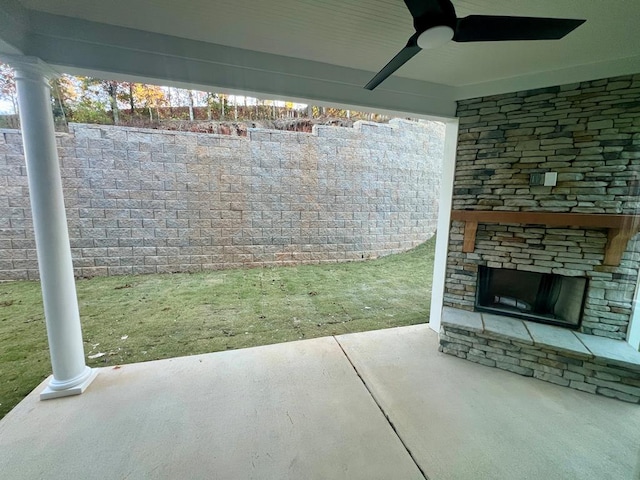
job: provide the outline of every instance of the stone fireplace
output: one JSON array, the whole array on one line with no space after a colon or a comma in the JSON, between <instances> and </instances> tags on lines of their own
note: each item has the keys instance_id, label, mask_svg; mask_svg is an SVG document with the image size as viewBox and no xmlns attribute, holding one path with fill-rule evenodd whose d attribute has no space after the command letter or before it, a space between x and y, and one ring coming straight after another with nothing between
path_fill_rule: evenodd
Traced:
<instances>
[{"instance_id":1,"label":"stone fireplace","mask_svg":"<svg viewBox=\"0 0 640 480\"><path fill-rule=\"evenodd\" d=\"M612 389L589 383L586 372L563 375L571 362L548 357L561 355L552 342L540 349L548 368L521 367L510 354L544 335L562 337L573 345L564 354L610 365L590 349L583 350L587 342L611 341L632 348L625 342L633 313L632 305L638 280L640 251L638 212L640 203L640 75L636 75L460 101L457 108L460 122L445 284L444 305L448 312L477 312L481 327L467 315L470 331L457 324L440 336L444 352L496 366L571 387L571 377L587 391L606 394ZM452 348L452 337L469 333L473 339L491 330L485 320L512 316L526 321L508 324L521 333L501 347L458 337L460 349ZM622 394L640 402L640 353L637 373L631 362L630 385ZM559 325L575 330L559 334L555 331ZM530 321L550 324L533 328ZM487 357L487 353L503 356L498 360ZM609 370L611 378L623 378ZM548 173L550 182L540 181ZM530 350L525 356L536 356Z\"/></svg>"},{"instance_id":2,"label":"stone fireplace","mask_svg":"<svg viewBox=\"0 0 640 480\"><path fill-rule=\"evenodd\" d=\"M460 101L458 105L460 124L452 210L512 214L507 222L477 222L474 251L463 252L466 222L454 219L450 232L444 302L446 306L474 310L479 266L584 278L589 281L579 330L584 333L622 340L626 338L638 274L640 243L637 234L628 238L615 265L604 263L610 228L573 225L558 226L532 223L526 213L538 212L554 214L636 215L640 206L640 75L636 75L530 91ZM532 185L533 178L546 173L558 174L555 186Z\"/></svg>"},{"instance_id":3,"label":"stone fireplace","mask_svg":"<svg viewBox=\"0 0 640 480\"><path fill-rule=\"evenodd\" d=\"M540 225L514 224L479 224L477 228L475 250L469 253L462 252L465 223L453 221L451 230L445 289L445 305L468 310L475 310L480 267L559 276L585 280L584 308L580 318L573 322L580 332L621 340L625 340L632 312L632 302L638 276L638 240L634 237L628 244L619 265L613 266L603 265L608 235L605 229L553 228Z\"/></svg>"}]
</instances>

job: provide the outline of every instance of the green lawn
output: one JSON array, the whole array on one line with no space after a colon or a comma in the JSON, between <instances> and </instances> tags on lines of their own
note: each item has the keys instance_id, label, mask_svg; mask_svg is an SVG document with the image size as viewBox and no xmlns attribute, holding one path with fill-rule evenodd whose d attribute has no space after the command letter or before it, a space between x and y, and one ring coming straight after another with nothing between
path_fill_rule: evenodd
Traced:
<instances>
[{"instance_id":1,"label":"green lawn","mask_svg":"<svg viewBox=\"0 0 640 480\"><path fill-rule=\"evenodd\" d=\"M422 323L428 321L435 238L408 252L364 262L291 267L242 269L191 274L103 277L77 281L77 289L88 366L98 367L261 345L331 335ZM12 282L0 284L0 419L50 373L45 324L39 282Z\"/></svg>"}]
</instances>

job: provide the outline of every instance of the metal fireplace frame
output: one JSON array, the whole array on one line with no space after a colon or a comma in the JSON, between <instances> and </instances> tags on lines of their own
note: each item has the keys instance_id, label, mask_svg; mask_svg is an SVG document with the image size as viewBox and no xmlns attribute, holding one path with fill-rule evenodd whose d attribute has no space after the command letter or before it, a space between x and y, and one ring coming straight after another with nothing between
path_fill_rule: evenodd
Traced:
<instances>
[{"instance_id":1,"label":"metal fireplace frame","mask_svg":"<svg viewBox=\"0 0 640 480\"><path fill-rule=\"evenodd\" d=\"M574 330L579 330L582 324L589 285L589 279L586 277L577 277L585 280L585 284L580 303L580 312L577 324L574 324L567 321L560 320L551 315L532 312L530 313L514 307L510 308L505 305L499 307L487 305L481 297L484 293L482 288L483 284L488 284L491 280L491 274L492 270L513 270L511 269L500 269L483 266L479 266L478 271L474 306L477 311L514 317L535 322L558 326ZM563 277L562 275L534 272L514 270L516 272L539 275L541 278L541 288L549 289L554 277ZM534 309L540 306L536 305Z\"/></svg>"}]
</instances>

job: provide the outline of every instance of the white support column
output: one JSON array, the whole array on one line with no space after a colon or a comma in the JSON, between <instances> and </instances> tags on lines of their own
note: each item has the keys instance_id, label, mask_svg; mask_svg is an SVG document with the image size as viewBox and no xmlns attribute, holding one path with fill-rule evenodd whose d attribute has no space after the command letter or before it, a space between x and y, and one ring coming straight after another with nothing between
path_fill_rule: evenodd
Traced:
<instances>
[{"instance_id":1,"label":"white support column","mask_svg":"<svg viewBox=\"0 0 640 480\"><path fill-rule=\"evenodd\" d=\"M639 274L636 284L636 288L632 304L633 308L628 329L627 341L635 350L640 350L640 276Z\"/></svg>"},{"instance_id":2,"label":"white support column","mask_svg":"<svg viewBox=\"0 0 640 480\"><path fill-rule=\"evenodd\" d=\"M51 107L47 66L36 59L25 58L17 61L11 58L10 63L15 69L21 127L25 154L40 276L53 376L40 398L45 399L81 394L98 373L85 364L83 343L67 225Z\"/></svg>"},{"instance_id":3,"label":"white support column","mask_svg":"<svg viewBox=\"0 0 640 480\"><path fill-rule=\"evenodd\" d=\"M429 327L439 333L442 313L449 237L455 168L458 137L458 119L450 121L446 124L442 174L440 192L436 245L432 285L431 305Z\"/></svg>"}]
</instances>

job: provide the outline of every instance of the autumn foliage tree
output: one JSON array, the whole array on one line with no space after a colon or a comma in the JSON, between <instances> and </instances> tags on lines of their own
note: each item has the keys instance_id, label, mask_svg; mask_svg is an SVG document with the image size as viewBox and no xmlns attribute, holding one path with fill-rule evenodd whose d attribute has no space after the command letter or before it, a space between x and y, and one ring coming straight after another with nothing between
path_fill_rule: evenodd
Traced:
<instances>
[{"instance_id":1,"label":"autumn foliage tree","mask_svg":"<svg viewBox=\"0 0 640 480\"><path fill-rule=\"evenodd\" d=\"M151 85L135 83L132 90L132 114L133 112L133 107L134 103L148 111L150 121L154 121L153 110L166 105L167 102L165 94L161 87Z\"/></svg>"},{"instance_id":2,"label":"autumn foliage tree","mask_svg":"<svg viewBox=\"0 0 640 480\"><path fill-rule=\"evenodd\" d=\"M15 75L14 70L7 64L0 63L0 99L8 101L12 104L14 113L18 113L17 96L16 92Z\"/></svg>"},{"instance_id":3,"label":"autumn foliage tree","mask_svg":"<svg viewBox=\"0 0 640 480\"><path fill-rule=\"evenodd\" d=\"M49 83L51 88L52 104L54 119L58 122L66 123L69 118L73 115L74 106L78 100L78 94L74 77L67 75L60 75L62 76L52 78Z\"/></svg>"},{"instance_id":4,"label":"autumn foliage tree","mask_svg":"<svg viewBox=\"0 0 640 480\"><path fill-rule=\"evenodd\" d=\"M80 85L81 95L80 107L83 111L87 106L92 107L98 107L106 100L109 106L109 110L112 122L116 125L120 123L120 110L118 104L118 100L123 94L126 88L126 83L112 80L104 80L91 77L78 77ZM106 110L102 108L100 114Z\"/></svg>"}]
</instances>

